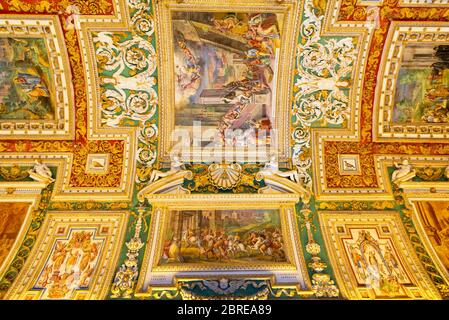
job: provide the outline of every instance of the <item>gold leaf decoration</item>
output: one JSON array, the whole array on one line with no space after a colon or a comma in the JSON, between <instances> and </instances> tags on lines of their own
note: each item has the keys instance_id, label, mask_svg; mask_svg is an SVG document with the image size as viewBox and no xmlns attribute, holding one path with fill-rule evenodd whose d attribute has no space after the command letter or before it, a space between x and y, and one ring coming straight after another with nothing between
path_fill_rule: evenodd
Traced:
<instances>
[{"instance_id":1,"label":"gold leaf decoration","mask_svg":"<svg viewBox=\"0 0 449 320\"><path fill-rule=\"evenodd\" d=\"M220 189L227 190L231 189L235 187L239 184L241 180L242 168L238 163L234 163L232 164L211 164L208 168L208 177L213 185Z\"/></svg>"},{"instance_id":2,"label":"gold leaf decoration","mask_svg":"<svg viewBox=\"0 0 449 320\"><path fill-rule=\"evenodd\" d=\"M15 165L9 168L5 167L0 167L0 175L4 180L11 181L15 181L22 180L29 176L28 171L31 168L20 168L19 166Z\"/></svg>"},{"instance_id":3,"label":"gold leaf decoration","mask_svg":"<svg viewBox=\"0 0 449 320\"><path fill-rule=\"evenodd\" d=\"M434 181L439 180L442 176L444 172L445 168L437 167L438 168L426 167L424 168L417 168L416 171L416 175L420 178L425 181Z\"/></svg>"}]
</instances>

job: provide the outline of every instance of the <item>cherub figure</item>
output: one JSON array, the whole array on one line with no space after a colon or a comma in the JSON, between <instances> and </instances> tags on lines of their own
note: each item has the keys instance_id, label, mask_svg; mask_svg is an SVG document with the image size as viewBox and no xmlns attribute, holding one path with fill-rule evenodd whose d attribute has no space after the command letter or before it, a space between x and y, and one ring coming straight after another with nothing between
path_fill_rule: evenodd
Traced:
<instances>
[{"instance_id":1,"label":"cherub figure","mask_svg":"<svg viewBox=\"0 0 449 320\"><path fill-rule=\"evenodd\" d=\"M171 163L170 170L163 172L158 170L154 170L152 171L150 176L149 183L153 183L161 178L173 175L183 170L185 170L185 164L180 161L179 157L175 155Z\"/></svg>"},{"instance_id":2,"label":"cherub figure","mask_svg":"<svg viewBox=\"0 0 449 320\"><path fill-rule=\"evenodd\" d=\"M410 180L411 179L416 175L416 171L413 168L411 164L409 164L408 160L404 159L401 164L394 162L394 164L397 169L393 172L392 177L392 182L397 183Z\"/></svg>"},{"instance_id":3,"label":"cherub figure","mask_svg":"<svg viewBox=\"0 0 449 320\"><path fill-rule=\"evenodd\" d=\"M54 181L51 170L44 164L37 160L36 159L33 169L30 169L28 172L31 178L36 181L39 182L49 183Z\"/></svg>"},{"instance_id":4,"label":"cherub figure","mask_svg":"<svg viewBox=\"0 0 449 320\"><path fill-rule=\"evenodd\" d=\"M212 21L214 25L215 28L222 32L228 32L230 31L237 26L240 22L236 15L234 14L230 14L228 15L222 19L213 19Z\"/></svg>"},{"instance_id":5,"label":"cherub figure","mask_svg":"<svg viewBox=\"0 0 449 320\"><path fill-rule=\"evenodd\" d=\"M300 178L300 176L297 170L284 171L280 171L279 168L277 160L275 155L271 155L270 160L266 163L264 167L258 174L262 176L276 175L278 176L287 178L296 183L301 184L302 182Z\"/></svg>"}]
</instances>

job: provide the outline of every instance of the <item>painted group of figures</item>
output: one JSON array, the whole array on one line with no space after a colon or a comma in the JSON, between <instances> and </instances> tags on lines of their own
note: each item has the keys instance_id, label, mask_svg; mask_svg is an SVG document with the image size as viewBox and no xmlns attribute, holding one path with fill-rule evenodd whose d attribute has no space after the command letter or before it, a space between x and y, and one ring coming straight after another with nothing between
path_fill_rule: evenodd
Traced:
<instances>
[{"instance_id":1,"label":"painted group of figures","mask_svg":"<svg viewBox=\"0 0 449 320\"><path fill-rule=\"evenodd\" d=\"M233 105L223 117L218 129L221 135L224 139L226 129L232 128L234 122L237 121L242 113L248 106L255 95L266 91L270 91L270 87L269 83L274 75L271 66L272 61L275 57L275 43L280 41L280 36L276 16L272 14L259 13L249 17L247 31L242 35L250 49L247 51L243 61L248 69L246 77L240 80L229 83L225 86L226 94L222 101ZM234 13L221 20L214 20L214 26L223 33L232 32L242 23ZM262 129L269 130L271 128L269 119L257 122L249 120L249 124L255 129Z\"/></svg>"},{"instance_id":2,"label":"painted group of figures","mask_svg":"<svg viewBox=\"0 0 449 320\"><path fill-rule=\"evenodd\" d=\"M282 235L279 229L269 230L253 231L245 234L244 236L237 235L227 235L222 231L214 231L208 228L203 228L198 235L192 230L188 230L182 234L181 239L175 236L171 240L166 242L164 248L163 258L170 262L185 262L187 256L191 255L190 260L194 259L211 261L218 261L242 258L254 258L263 257L268 260L281 261L286 259L283 243ZM190 254L190 249L194 249L195 253Z\"/></svg>"},{"instance_id":3,"label":"painted group of figures","mask_svg":"<svg viewBox=\"0 0 449 320\"><path fill-rule=\"evenodd\" d=\"M423 102L424 108L422 118L423 121L430 123L449 123L449 83L447 83L449 71L449 46L440 46L436 48L436 55L441 61L432 64L430 79L431 87L426 91L425 98Z\"/></svg>"},{"instance_id":4,"label":"painted group of figures","mask_svg":"<svg viewBox=\"0 0 449 320\"><path fill-rule=\"evenodd\" d=\"M423 48L427 50L428 61L435 61L434 63L429 62L426 67L418 67L413 65L413 60L409 58L406 62L412 66L401 67L398 78L398 82L396 90L396 97L395 118L397 122L403 122L449 123L449 45L440 45L436 47L428 46ZM405 47L405 51L413 52L414 48ZM415 54L410 55L415 56Z\"/></svg>"},{"instance_id":5,"label":"painted group of figures","mask_svg":"<svg viewBox=\"0 0 449 320\"><path fill-rule=\"evenodd\" d=\"M439 231L437 231L438 237L440 241L440 245L435 247L447 269L449 270L449 227L447 227Z\"/></svg>"},{"instance_id":6,"label":"painted group of figures","mask_svg":"<svg viewBox=\"0 0 449 320\"><path fill-rule=\"evenodd\" d=\"M430 81L432 85L426 92L424 104L428 103L434 106L425 108L422 118L425 122L449 123L449 84L444 81L449 71L449 45L442 45L435 48L435 57L439 60L431 65L431 70Z\"/></svg>"},{"instance_id":7,"label":"painted group of figures","mask_svg":"<svg viewBox=\"0 0 449 320\"><path fill-rule=\"evenodd\" d=\"M270 85L274 75L272 64L275 57L275 50L279 45L280 37L276 14L266 13L249 14L246 21L240 19L236 13L229 13L222 19L211 18L212 26L217 32L234 36L241 40L246 48L241 57L242 61L246 68L244 77L226 84L221 88L223 92L221 98L223 103L231 105L229 109L222 117L218 125L218 142L227 143L224 132L228 129L234 129L234 125L251 103L257 94L266 94L271 92ZM178 75L177 79L178 87L183 90L194 86L201 81L201 74L200 57L195 57L181 34L177 40L177 44L183 53L185 66L183 75ZM262 129L267 131L271 129L271 121L266 117L259 120L248 119L244 121L249 127L258 130ZM185 74L189 75L187 80Z\"/></svg>"},{"instance_id":8,"label":"painted group of figures","mask_svg":"<svg viewBox=\"0 0 449 320\"><path fill-rule=\"evenodd\" d=\"M93 232L79 231L81 232L74 232L70 239L57 241L50 257L37 281L37 288L46 288L48 291L47 298L58 299L68 298L66 297L74 290L88 287L96 265L101 247L101 242L92 240Z\"/></svg>"},{"instance_id":9,"label":"painted group of figures","mask_svg":"<svg viewBox=\"0 0 449 320\"><path fill-rule=\"evenodd\" d=\"M381 246L372 236L368 231L362 231L356 244L349 244L348 248L352 264L358 276L364 284L376 289L390 293L397 293L400 287L400 283L405 283L408 279L401 266L390 245L386 244Z\"/></svg>"}]
</instances>

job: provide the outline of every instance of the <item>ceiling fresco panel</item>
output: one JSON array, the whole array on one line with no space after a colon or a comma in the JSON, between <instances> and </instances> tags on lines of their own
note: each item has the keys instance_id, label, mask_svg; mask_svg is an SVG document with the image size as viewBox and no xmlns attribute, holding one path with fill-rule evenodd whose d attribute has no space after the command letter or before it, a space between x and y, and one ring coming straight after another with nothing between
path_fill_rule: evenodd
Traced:
<instances>
[{"instance_id":1,"label":"ceiling fresco panel","mask_svg":"<svg viewBox=\"0 0 449 320\"><path fill-rule=\"evenodd\" d=\"M249 1L189 0L0 0L0 298L13 300L128 299L162 300L181 299L343 299L449 299L449 281L446 225L449 188L449 1L399 0L261 0Z\"/></svg>"},{"instance_id":2,"label":"ceiling fresco panel","mask_svg":"<svg viewBox=\"0 0 449 320\"><path fill-rule=\"evenodd\" d=\"M79 212L75 214L69 213L56 212L47 215L43 228L43 232L36 245L39 250L34 250L34 256L29 258L30 265L26 266L9 292L12 299L100 299L104 298L110 280L114 274L107 271L114 268L115 255L110 253L116 252L123 238L122 229L126 222L127 213L121 212L105 214L101 212L85 213Z\"/></svg>"},{"instance_id":3,"label":"ceiling fresco panel","mask_svg":"<svg viewBox=\"0 0 449 320\"><path fill-rule=\"evenodd\" d=\"M38 20L30 16L27 20L25 16L16 16L16 18L1 19L2 28L0 33L1 49L2 54L1 95L0 138L9 139L12 133L18 138L36 138L47 139L51 136L61 139L69 139L73 137L74 129L74 105L71 75L62 32L59 20L53 17Z\"/></svg>"},{"instance_id":4,"label":"ceiling fresco panel","mask_svg":"<svg viewBox=\"0 0 449 320\"><path fill-rule=\"evenodd\" d=\"M449 267L447 241L447 224L448 202L426 202L424 201L417 204L420 220L431 243L431 244L447 274Z\"/></svg>"},{"instance_id":5,"label":"ceiling fresco panel","mask_svg":"<svg viewBox=\"0 0 449 320\"><path fill-rule=\"evenodd\" d=\"M412 251L406 247L406 243L397 213L377 212L352 214L348 212L327 212L320 215L322 226L326 241L330 245L334 246L331 257L335 264L339 264L337 282L340 282L347 298L352 299L377 299L400 298L435 299L439 296L433 292L428 280Z\"/></svg>"}]
</instances>

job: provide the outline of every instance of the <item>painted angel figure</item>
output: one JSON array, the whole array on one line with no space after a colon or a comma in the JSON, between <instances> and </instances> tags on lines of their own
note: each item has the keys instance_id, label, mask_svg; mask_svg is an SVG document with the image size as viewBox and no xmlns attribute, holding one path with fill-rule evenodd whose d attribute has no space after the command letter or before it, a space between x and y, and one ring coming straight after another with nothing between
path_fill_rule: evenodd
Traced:
<instances>
[{"instance_id":1,"label":"painted angel figure","mask_svg":"<svg viewBox=\"0 0 449 320\"><path fill-rule=\"evenodd\" d=\"M28 172L31 178L36 181L39 182L49 183L54 181L51 170L44 164L37 160L36 159L33 169L30 169Z\"/></svg>"},{"instance_id":2,"label":"painted angel figure","mask_svg":"<svg viewBox=\"0 0 449 320\"><path fill-rule=\"evenodd\" d=\"M178 156L173 156L173 159L171 163L170 170L163 172L158 170L154 170L152 171L150 176L149 183L153 183L161 178L173 175L183 170L185 170L185 165L180 160Z\"/></svg>"},{"instance_id":3,"label":"painted angel figure","mask_svg":"<svg viewBox=\"0 0 449 320\"><path fill-rule=\"evenodd\" d=\"M396 162L394 162L394 164L397 169L393 172L392 177L392 181L395 183L406 181L410 180L412 178L416 175L416 171L413 168L411 164L410 165L408 161L409 160L405 159L400 164Z\"/></svg>"}]
</instances>

